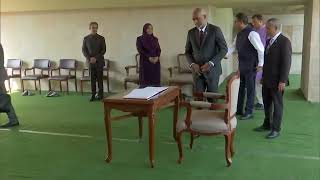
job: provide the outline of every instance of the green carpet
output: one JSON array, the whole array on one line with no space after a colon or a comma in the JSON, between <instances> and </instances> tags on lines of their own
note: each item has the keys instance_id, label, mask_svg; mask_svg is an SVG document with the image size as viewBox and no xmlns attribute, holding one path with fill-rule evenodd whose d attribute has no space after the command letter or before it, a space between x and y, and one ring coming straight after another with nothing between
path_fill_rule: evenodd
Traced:
<instances>
[{"instance_id":1,"label":"green carpet","mask_svg":"<svg viewBox=\"0 0 320 180\"><path fill-rule=\"evenodd\" d=\"M143 141L138 143L138 123L135 119L113 122L113 160L110 165L104 162L106 148L105 143L105 134L103 118L103 107L101 103L88 103L89 96L72 95L55 98L48 98L38 95L30 97L22 97L19 92L12 95L14 105L22 125L9 131L0 130L0 180L16 180L23 179L46 180L94 180L107 179L162 180L166 179L201 180L211 179L239 180L320 180L320 105L306 102L298 89L300 82L300 76L291 76L291 85L285 94L285 105L282 135L277 139L267 141L264 137L267 133L258 133L251 130L255 127L261 125L264 116L262 112L256 112L254 120L244 122L240 121L238 125L235 143L236 153L233 159L233 166L227 169L224 157L224 140L223 136L209 137L201 137L195 141L194 150L184 147L185 159L181 165L177 165L178 151L177 146L172 139L171 135L172 129L172 109L164 109L157 114L156 131L156 164L155 169L149 169L148 152L148 138L147 124L145 120ZM43 132L84 135L86 137L74 137L27 133L18 130L38 131ZM6 116L2 113L0 123L5 123ZM184 144L189 144L188 136L184 137ZM182 116L185 110L180 110Z\"/></svg>"}]
</instances>

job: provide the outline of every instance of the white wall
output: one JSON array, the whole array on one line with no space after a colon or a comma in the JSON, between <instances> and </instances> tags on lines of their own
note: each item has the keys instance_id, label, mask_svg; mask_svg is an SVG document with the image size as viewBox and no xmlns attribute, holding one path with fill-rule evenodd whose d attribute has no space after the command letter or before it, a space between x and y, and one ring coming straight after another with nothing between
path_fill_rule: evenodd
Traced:
<instances>
[{"instance_id":1,"label":"white wall","mask_svg":"<svg viewBox=\"0 0 320 180\"><path fill-rule=\"evenodd\" d=\"M114 91L122 89L125 72L124 68L126 65L133 64L136 51L135 43L136 37L141 34L144 23L149 22L154 25L155 34L159 39L162 50L162 56L161 56L163 83L166 83L168 75L167 68L176 64L176 54L184 52L187 31L194 26L191 17L193 7L168 7L166 8L144 8L114 9L94 10L42 12L8 13L1 13L1 39L5 52L5 58L19 58L23 60L29 68L32 66L32 60L36 58L48 58L56 62L62 58L74 58L81 62L85 61L81 51L83 37L88 33L88 24L91 20L99 22L100 28L99 30L100 34L106 37L107 45L107 52L106 57L112 60L111 69L111 89ZM225 35L227 40L231 38L230 29ZM47 89L47 81L42 81L43 89ZM220 22L224 21L223 16L218 16ZM33 88L32 83L26 85L27 88ZM232 24L232 19L226 21ZM71 90L75 90L71 83ZM80 76L80 70L77 75Z\"/></svg>"},{"instance_id":2,"label":"white wall","mask_svg":"<svg viewBox=\"0 0 320 180\"><path fill-rule=\"evenodd\" d=\"M233 12L232 8L219 8L211 7L211 14L212 20L211 20L215 25L219 26L224 34L227 43L229 47L233 41L233 36L232 38L234 22L233 19ZM236 59L234 58L230 58L228 59L223 59L221 64L224 71L223 71L220 82L228 76L231 72L236 71L237 68L236 63Z\"/></svg>"}]
</instances>

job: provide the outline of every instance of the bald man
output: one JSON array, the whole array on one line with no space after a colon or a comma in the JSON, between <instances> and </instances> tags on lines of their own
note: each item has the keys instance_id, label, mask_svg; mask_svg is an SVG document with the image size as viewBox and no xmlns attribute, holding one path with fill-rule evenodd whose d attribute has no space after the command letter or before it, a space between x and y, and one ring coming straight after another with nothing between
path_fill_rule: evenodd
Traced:
<instances>
[{"instance_id":1,"label":"bald man","mask_svg":"<svg viewBox=\"0 0 320 180\"><path fill-rule=\"evenodd\" d=\"M19 122L14 110L14 109L11 103L11 97L7 93L4 82L7 80L7 73L5 68L4 67L4 54L3 49L1 43L0 45L0 113L4 113L3 112L7 114L9 121L7 124L0 126L0 128L7 128L20 125L19 124Z\"/></svg>"},{"instance_id":2,"label":"bald man","mask_svg":"<svg viewBox=\"0 0 320 180\"><path fill-rule=\"evenodd\" d=\"M222 72L221 61L224 57L228 51L228 48L222 32L220 28L208 23L207 18L207 14L205 10L201 8L196 8L193 12L192 18L196 27L192 28L188 33L185 51L188 61L193 72L194 85L196 92L218 92L219 79ZM208 99L208 101L212 102L212 99Z\"/></svg>"}]
</instances>

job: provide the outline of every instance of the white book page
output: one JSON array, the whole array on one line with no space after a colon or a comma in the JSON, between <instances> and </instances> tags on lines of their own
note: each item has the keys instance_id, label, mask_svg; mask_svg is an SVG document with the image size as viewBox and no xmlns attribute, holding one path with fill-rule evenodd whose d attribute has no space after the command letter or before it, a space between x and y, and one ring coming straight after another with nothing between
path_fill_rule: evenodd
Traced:
<instances>
[{"instance_id":1,"label":"white book page","mask_svg":"<svg viewBox=\"0 0 320 180\"><path fill-rule=\"evenodd\" d=\"M140 89L135 89L131 91L128 95L124 96L124 98L131 99L149 99L158 94L168 89L168 87L148 87Z\"/></svg>"}]
</instances>

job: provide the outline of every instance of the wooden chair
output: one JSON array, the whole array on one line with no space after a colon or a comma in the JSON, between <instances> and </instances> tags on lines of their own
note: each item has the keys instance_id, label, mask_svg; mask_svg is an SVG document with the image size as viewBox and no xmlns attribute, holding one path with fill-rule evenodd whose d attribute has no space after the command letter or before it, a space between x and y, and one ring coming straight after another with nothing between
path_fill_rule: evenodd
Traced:
<instances>
[{"instance_id":1,"label":"wooden chair","mask_svg":"<svg viewBox=\"0 0 320 180\"><path fill-rule=\"evenodd\" d=\"M110 82L109 77L110 65L110 61L109 59L105 59L105 65L103 69L104 73L103 76L103 80L106 80L107 82L107 89L109 93L110 91ZM82 77L80 79L80 87L81 93L83 96L83 82L88 81L86 82L91 81L89 70L88 68L82 70Z\"/></svg>"},{"instance_id":2,"label":"wooden chair","mask_svg":"<svg viewBox=\"0 0 320 180\"><path fill-rule=\"evenodd\" d=\"M238 97L238 93L240 84L240 77L238 72L228 80L226 91L226 95L223 95L215 93L194 93L198 97L207 97L217 99L223 99L224 103L221 104L217 103L212 104L208 102L200 101L182 102L181 105L187 108L187 114L185 119L178 121L177 126L177 140L179 151L179 158L178 162L181 163L183 159L183 155L182 146L181 136L183 132L189 132L191 136L190 149L193 146L194 136L203 135L225 135L225 156L227 163L228 167L231 166L232 161L231 159L234 154L234 150L233 143L237 124L236 113ZM199 109L192 110L192 106ZM219 111L212 111L214 110L221 110Z\"/></svg>"},{"instance_id":3,"label":"wooden chair","mask_svg":"<svg viewBox=\"0 0 320 180\"><path fill-rule=\"evenodd\" d=\"M132 83L139 84L139 65L140 55L138 54L135 55L135 60L136 64L134 65L130 65L125 67L126 73L126 78L124 80L124 87L127 91L127 83ZM130 74L130 69L134 69L135 71L135 73L134 74Z\"/></svg>"},{"instance_id":4,"label":"wooden chair","mask_svg":"<svg viewBox=\"0 0 320 180\"><path fill-rule=\"evenodd\" d=\"M62 82L65 81L67 86L67 94L69 94L69 80L74 79L75 83L75 88L77 93L77 75L76 77L77 63L78 65L77 60L73 59L61 59L58 68L54 69L51 70L51 75L48 79L49 83L49 91L53 90L52 89L51 85L51 81L59 81L60 87L60 92L62 92ZM61 74L61 70L67 70L68 72L68 74L67 75L63 75ZM53 75L54 70L55 71L58 71L58 75ZM74 74L71 74L73 70Z\"/></svg>"},{"instance_id":5,"label":"wooden chair","mask_svg":"<svg viewBox=\"0 0 320 180\"><path fill-rule=\"evenodd\" d=\"M19 59L8 59L6 67L7 71L10 69L11 69L11 73L8 73L8 79L9 77L8 81L9 91L11 94L11 79L18 78L20 79L20 85L22 86L21 80L22 74L22 61ZM14 73L17 72L19 73Z\"/></svg>"},{"instance_id":6,"label":"wooden chair","mask_svg":"<svg viewBox=\"0 0 320 180\"><path fill-rule=\"evenodd\" d=\"M105 61L105 66L103 70L104 72L103 76L103 80L106 80L107 82L107 91L110 92L110 81L109 76L110 78L109 74L110 68L110 61L111 60L107 59Z\"/></svg>"},{"instance_id":7,"label":"wooden chair","mask_svg":"<svg viewBox=\"0 0 320 180\"><path fill-rule=\"evenodd\" d=\"M37 82L38 80L39 84L39 92L41 95L41 79L47 79L49 76L51 64L49 59L35 59L33 62L33 66L32 68L28 68L24 70L24 75L21 79L22 87L22 93L24 90L24 81L34 81L35 89L36 91L37 89L36 81ZM29 71L32 70L33 74L31 75L27 75L27 71ZM40 70L40 74L36 74L36 70ZM46 70L47 74L43 74Z\"/></svg>"},{"instance_id":8,"label":"wooden chair","mask_svg":"<svg viewBox=\"0 0 320 180\"><path fill-rule=\"evenodd\" d=\"M174 85L182 87L182 86L187 85L192 85L194 84L193 79L192 72L187 61L186 56L185 54L178 54L177 57L177 64L179 65L172 67L168 68L170 74L169 83L170 86Z\"/></svg>"}]
</instances>

